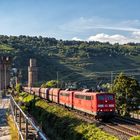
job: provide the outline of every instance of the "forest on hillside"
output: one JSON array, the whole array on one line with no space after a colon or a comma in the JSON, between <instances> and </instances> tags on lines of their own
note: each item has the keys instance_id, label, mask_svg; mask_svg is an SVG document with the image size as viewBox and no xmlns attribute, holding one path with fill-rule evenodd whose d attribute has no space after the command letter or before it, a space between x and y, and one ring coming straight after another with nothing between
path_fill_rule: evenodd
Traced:
<instances>
[{"instance_id":1,"label":"forest on hillside","mask_svg":"<svg viewBox=\"0 0 140 140\"><path fill-rule=\"evenodd\" d=\"M113 45L108 42L104 43L92 41L93 42L80 41L58 40L54 38L43 37L39 36L39 37L33 36L35 37L26 36L22 35L18 36L8 36L0 35L0 56L10 56L13 58L13 62L12 67L16 67L22 71L22 82L27 82L27 70L29 63L30 58L37 58L37 64L39 72L39 82L50 80L55 80L57 76L56 73L59 73L59 79L63 81L74 82L84 82L91 81L88 83L96 83L97 79L101 80L111 76L109 75L104 75L100 74L98 77L97 72L111 71L125 69L135 69L139 68L140 62L140 43L131 43L120 45L117 43Z\"/></svg>"}]
</instances>

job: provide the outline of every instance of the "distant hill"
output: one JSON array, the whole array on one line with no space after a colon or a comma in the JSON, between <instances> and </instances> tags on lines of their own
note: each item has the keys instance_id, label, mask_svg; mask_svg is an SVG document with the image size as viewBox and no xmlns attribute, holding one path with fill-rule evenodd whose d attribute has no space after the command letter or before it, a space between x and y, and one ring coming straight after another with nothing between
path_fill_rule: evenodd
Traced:
<instances>
[{"instance_id":1,"label":"distant hill","mask_svg":"<svg viewBox=\"0 0 140 140\"><path fill-rule=\"evenodd\" d=\"M101 81L106 81L110 82L111 75L111 71L116 71L120 72L124 69L134 69L134 71L131 71L132 74L137 72L140 67L140 44L131 43L123 45L115 44L113 45L108 43L95 42L73 41L69 41L57 40L54 38L41 37L19 36L6 36L0 35L0 55L9 55L13 57L13 67L16 67L22 70L22 76L23 74L22 80L23 82L27 81L27 69L30 58L36 58L39 71L39 81L45 81L49 80L56 79L56 74L58 71L58 77L61 81L68 82L76 82L83 85L94 85ZM107 71L109 72L103 73L99 73ZM113 73L113 77L114 75L116 73Z\"/></svg>"}]
</instances>

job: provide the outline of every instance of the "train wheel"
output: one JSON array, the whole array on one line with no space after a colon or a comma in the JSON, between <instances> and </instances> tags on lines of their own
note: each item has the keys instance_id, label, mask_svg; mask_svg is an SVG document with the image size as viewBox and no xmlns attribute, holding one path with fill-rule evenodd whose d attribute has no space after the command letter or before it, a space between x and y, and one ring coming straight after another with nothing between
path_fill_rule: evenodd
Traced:
<instances>
[{"instance_id":1,"label":"train wheel","mask_svg":"<svg viewBox=\"0 0 140 140\"><path fill-rule=\"evenodd\" d=\"M98 120L98 118L99 117L95 116L95 119Z\"/></svg>"}]
</instances>

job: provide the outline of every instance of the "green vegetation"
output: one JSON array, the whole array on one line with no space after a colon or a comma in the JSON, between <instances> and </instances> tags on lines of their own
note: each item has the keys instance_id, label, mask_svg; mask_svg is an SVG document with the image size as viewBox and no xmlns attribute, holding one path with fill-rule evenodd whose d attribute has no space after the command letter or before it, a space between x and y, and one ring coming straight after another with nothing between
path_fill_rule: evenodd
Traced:
<instances>
[{"instance_id":1,"label":"green vegetation","mask_svg":"<svg viewBox=\"0 0 140 140\"><path fill-rule=\"evenodd\" d=\"M44 131L50 139L61 140L85 140L94 140L92 139L101 140L116 140L118 139L102 131L93 124L88 123L81 120L76 117L75 114L69 111L68 110L53 104L49 105L46 101L39 99L38 97L34 98L34 96L30 95L27 94L27 93L23 93L18 96L23 98L18 98L22 101L26 102L26 107L29 112L36 118L39 124L41 124L41 126Z\"/></svg>"},{"instance_id":2,"label":"green vegetation","mask_svg":"<svg viewBox=\"0 0 140 140\"><path fill-rule=\"evenodd\" d=\"M10 127L11 140L18 140L19 138L18 131L15 124L14 123L12 116L9 115L7 118L8 122L8 124Z\"/></svg>"},{"instance_id":3,"label":"green vegetation","mask_svg":"<svg viewBox=\"0 0 140 140\"><path fill-rule=\"evenodd\" d=\"M18 94L19 93L20 93L22 88L21 85L22 84L17 84L15 88Z\"/></svg>"},{"instance_id":4,"label":"green vegetation","mask_svg":"<svg viewBox=\"0 0 140 140\"><path fill-rule=\"evenodd\" d=\"M14 50L11 46L3 44L1 44L0 47L0 51L10 51Z\"/></svg>"},{"instance_id":5,"label":"green vegetation","mask_svg":"<svg viewBox=\"0 0 140 140\"><path fill-rule=\"evenodd\" d=\"M140 136L133 136L135 137L130 138L130 140L140 140Z\"/></svg>"},{"instance_id":6,"label":"green vegetation","mask_svg":"<svg viewBox=\"0 0 140 140\"><path fill-rule=\"evenodd\" d=\"M53 87L51 88L56 88L58 83L57 80L52 80L50 81L49 81L45 83L42 84L41 87L48 88Z\"/></svg>"},{"instance_id":7,"label":"green vegetation","mask_svg":"<svg viewBox=\"0 0 140 140\"><path fill-rule=\"evenodd\" d=\"M140 44L131 43L124 45L114 44L114 45L107 43L94 42L72 41L67 41L57 40L54 38L41 37L19 36L4 36L0 35L0 45L5 47L1 50L0 48L0 55L8 55L13 57L14 67L21 69L22 73L22 82L27 82L27 72L29 60L31 58L37 58L37 65L39 69L39 80L42 84L43 81L56 80L57 78L57 71L58 73L58 79L62 82L66 83L73 82L78 82L79 86L83 85L87 85L90 87L95 85L102 80L106 82L110 82L110 72L106 75L100 75L94 72L100 72L117 70L128 69L132 69L139 68L140 64ZM140 78L140 77L136 77L140 79Z\"/></svg>"},{"instance_id":8,"label":"green vegetation","mask_svg":"<svg viewBox=\"0 0 140 140\"><path fill-rule=\"evenodd\" d=\"M116 108L119 112L120 114L124 116L129 115L130 112L136 110L137 110L140 105L140 88L139 84L137 80L131 77L129 77L121 73L122 74L118 75L114 81L114 82L111 88L110 87L110 92L115 93L116 99Z\"/></svg>"}]
</instances>

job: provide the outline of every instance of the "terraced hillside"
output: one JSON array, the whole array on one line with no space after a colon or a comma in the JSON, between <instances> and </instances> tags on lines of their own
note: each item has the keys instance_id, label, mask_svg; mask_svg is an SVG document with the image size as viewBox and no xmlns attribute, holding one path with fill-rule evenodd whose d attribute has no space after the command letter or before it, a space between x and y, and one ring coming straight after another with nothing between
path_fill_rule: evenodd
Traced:
<instances>
[{"instance_id":1,"label":"terraced hillside","mask_svg":"<svg viewBox=\"0 0 140 140\"><path fill-rule=\"evenodd\" d=\"M25 82L27 81L27 70L29 58L36 58L39 71L39 80L40 82L49 80L56 79L56 73L58 73L58 77L60 81L69 82L76 82L83 85L90 85L90 86L98 84L100 81L105 82L111 82L111 71L115 71L113 73L113 77L118 73L125 69L134 69L133 71L129 71L129 73L138 78L139 69L140 63L140 44L129 43L124 45L104 43L97 42L67 41L57 40L54 38L33 37L25 36L4 36L0 35L0 43L2 47L0 47L0 55L9 55L13 57L13 67L16 67L22 70L22 81ZM103 72L105 73L98 73Z\"/></svg>"}]
</instances>

